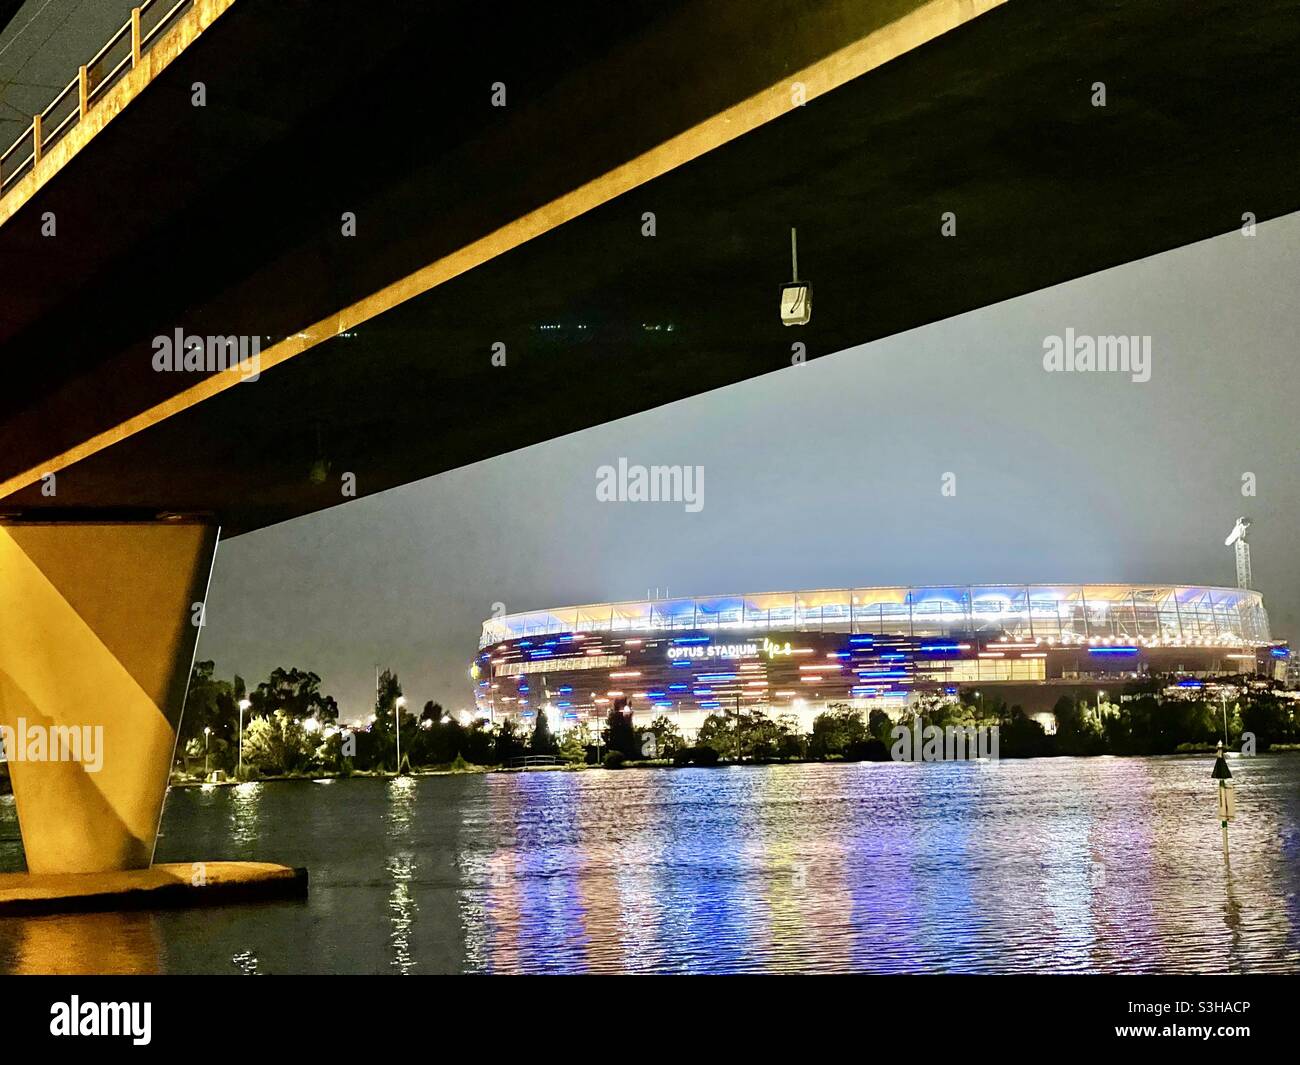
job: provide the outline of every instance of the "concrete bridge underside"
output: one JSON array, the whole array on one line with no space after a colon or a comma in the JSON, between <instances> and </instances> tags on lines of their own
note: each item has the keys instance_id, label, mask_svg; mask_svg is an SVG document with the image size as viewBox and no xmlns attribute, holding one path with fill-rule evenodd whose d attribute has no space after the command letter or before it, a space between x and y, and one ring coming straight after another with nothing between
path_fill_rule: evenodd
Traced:
<instances>
[{"instance_id":1,"label":"concrete bridge underside","mask_svg":"<svg viewBox=\"0 0 1300 1065\"><path fill-rule=\"evenodd\" d=\"M105 755L122 762L112 787L34 763L14 774L30 864L54 872L147 864L195 633L190 620L219 524L229 536L338 504L345 472L361 496L789 365L796 339L812 358L1238 228L1247 212L1261 222L1299 207L1300 15L1292 2L1205 3L1193 20L1174 2L887 0L877 3L728 0L575 4L565 18L538 4L509 13L474 3L359 8L342 0L199 0L203 29L81 146L0 198L1 352L8 387L0 393L0 723L39 713L50 724L111 724ZM154 338L175 331L264 337L260 380L154 371ZM799 331L780 325L775 298L789 272L789 227L799 227L801 273L814 287L814 319ZM169 538L146 587L159 627L142 626L126 584L139 578L138 551L155 533ZM957 236L941 235L944 213L955 216Z\"/></svg>"}]
</instances>

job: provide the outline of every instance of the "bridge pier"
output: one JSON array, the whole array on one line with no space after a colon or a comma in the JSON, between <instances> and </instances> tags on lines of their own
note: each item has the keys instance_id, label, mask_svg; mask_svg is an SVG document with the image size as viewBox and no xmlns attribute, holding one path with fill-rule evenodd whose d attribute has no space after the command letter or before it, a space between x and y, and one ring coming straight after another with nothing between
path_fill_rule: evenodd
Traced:
<instances>
[{"instance_id":1,"label":"bridge pier","mask_svg":"<svg viewBox=\"0 0 1300 1065\"><path fill-rule=\"evenodd\" d=\"M205 520L108 520L0 520L0 734L8 761L28 869L31 874L101 873L146 868L151 864L219 529Z\"/></svg>"}]
</instances>

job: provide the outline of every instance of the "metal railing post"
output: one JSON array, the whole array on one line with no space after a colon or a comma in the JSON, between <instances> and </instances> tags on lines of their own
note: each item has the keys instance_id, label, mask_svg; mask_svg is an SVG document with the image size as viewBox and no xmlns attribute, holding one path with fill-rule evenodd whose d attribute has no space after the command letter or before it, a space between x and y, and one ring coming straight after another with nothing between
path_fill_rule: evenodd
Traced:
<instances>
[{"instance_id":1,"label":"metal railing post","mask_svg":"<svg viewBox=\"0 0 1300 1065\"><path fill-rule=\"evenodd\" d=\"M138 6L131 9L131 38L132 64L133 68L138 65L141 53L141 10Z\"/></svg>"},{"instance_id":2,"label":"metal railing post","mask_svg":"<svg viewBox=\"0 0 1300 1065\"><path fill-rule=\"evenodd\" d=\"M33 166L41 161L42 148L42 122L41 115L37 114L33 119Z\"/></svg>"},{"instance_id":3,"label":"metal railing post","mask_svg":"<svg viewBox=\"0 0 1300 1065\"><path fill-rule=\"evenodd\" d=\"M88 109L88 73L86 64L79 67L78 84L79 108L79 119L85 119Z\"/></svg>"}]
</instances>

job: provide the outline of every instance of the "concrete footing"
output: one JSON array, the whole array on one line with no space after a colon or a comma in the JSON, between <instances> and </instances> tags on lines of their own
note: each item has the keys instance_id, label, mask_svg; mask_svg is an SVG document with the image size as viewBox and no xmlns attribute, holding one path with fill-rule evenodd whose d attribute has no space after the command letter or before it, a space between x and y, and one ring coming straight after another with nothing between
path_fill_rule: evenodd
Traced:
<instances>
[{"instance_id":1,"label":"concrete footing","mask_svg":"<svg viewBox=\"0 0 1300 1065\"><path fill-rule=\"evenodd\" d=\"M135 909L192 907L244 902L306 898L308 889L307 869L257 862L197 862L154 865L145 869L83 874L0 873L0 917L6 916Z\"/></svg>"}]
</instances>

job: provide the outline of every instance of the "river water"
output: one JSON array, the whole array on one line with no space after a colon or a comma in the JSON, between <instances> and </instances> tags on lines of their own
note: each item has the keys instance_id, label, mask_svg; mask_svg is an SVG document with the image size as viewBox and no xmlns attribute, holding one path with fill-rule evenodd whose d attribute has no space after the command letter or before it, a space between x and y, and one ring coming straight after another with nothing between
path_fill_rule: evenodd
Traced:
<instances>
[{"instance_id":1,"label":"river water","mask_svg":"<svg viewBox=\"0 0 1300 1065\"><path fill-rule=\"evenodd\" d=\"M217 789L174 789L167 800L158 861L251 859L309 867L309 900L193 910L0 919L0 972L348 973L865 971L870 972L1251 972L1300 971L1300 754L1277 754L1233 761L1238 800L1229 871L1224 868L1209 757L1004 760L1000 763L873 764L529 773L253 784ZM21 868L13 797L0 798L0 870Z\"/></svg>"}]
</instances>

